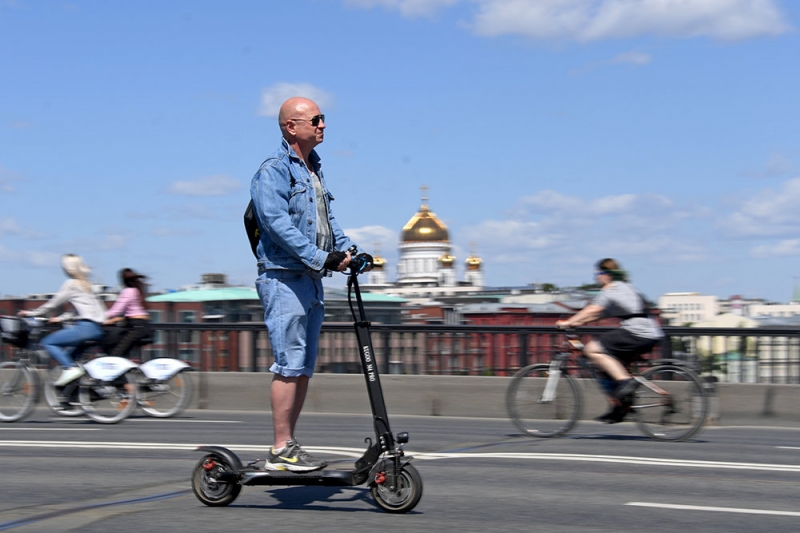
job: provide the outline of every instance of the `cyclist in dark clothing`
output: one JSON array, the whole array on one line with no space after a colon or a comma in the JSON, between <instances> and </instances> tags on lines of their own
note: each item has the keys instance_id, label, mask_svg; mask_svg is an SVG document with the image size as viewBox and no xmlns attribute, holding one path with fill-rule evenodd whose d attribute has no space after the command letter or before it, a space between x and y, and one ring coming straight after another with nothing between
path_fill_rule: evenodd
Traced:
<instances>
[{"instance_id":1,"label":"cyclist in dark clothing","mask_svg":"<svg viewBox=\"0 0 800 533\"><path fill-rule=\"evenodd\" d=\"M595 276L597 281L601 286L601 290L591 303L570 318L556 323L557 327L566 328L578 326L605 317L615 317L621 320L620 326L587 343L584 349L586 357L615 381L615 386L611 393L613 406L611 410L597 419L609 423L621 422L629 410L632 394L638 385L626 368L633 360L650 351L664 335L659 323L648 316L644 300L637 290L627 280L627 274L614 259L607 258L597 262Z\"/></svg>"}]
</instances>

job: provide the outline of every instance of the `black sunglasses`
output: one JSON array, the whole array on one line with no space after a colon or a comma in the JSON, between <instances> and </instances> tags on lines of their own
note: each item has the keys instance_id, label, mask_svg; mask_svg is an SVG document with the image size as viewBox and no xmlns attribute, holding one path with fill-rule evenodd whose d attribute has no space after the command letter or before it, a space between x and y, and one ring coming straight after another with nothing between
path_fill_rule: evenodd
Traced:
<instances>
[{"instance_id":1,"label":"black sunglasses","mask_svg":"<svg viewBox=\"0 0 800 533\"><path fill-rule=\"evenodd\" d=\"M316 127L318 126L320 122L325 122L325 116L324 114L320 114L314 116L309 119L297 118L290 119L290 120L297 121L307 121L311 122L312 126Z\"/></svg>"}]
</instances>

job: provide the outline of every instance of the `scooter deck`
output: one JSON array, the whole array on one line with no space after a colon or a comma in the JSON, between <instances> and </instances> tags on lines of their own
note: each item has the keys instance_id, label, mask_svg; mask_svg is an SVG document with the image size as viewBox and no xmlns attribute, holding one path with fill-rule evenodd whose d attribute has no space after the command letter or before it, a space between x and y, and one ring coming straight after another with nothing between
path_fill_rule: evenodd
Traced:
<instances>
[{"instance_id":1,"label":"scooter deck","mask_svg":"<svg viewBox=\"0 0 800 533\"><path fill-rule=\"evenodd\" d=\"M302 473L282 471L251 470L247 469L241 472L238 483L242 485L281 485L285 486L300 485L331 486L352 486L356 484L352 470L322 470Z\"/></svg>"}]
</instances>

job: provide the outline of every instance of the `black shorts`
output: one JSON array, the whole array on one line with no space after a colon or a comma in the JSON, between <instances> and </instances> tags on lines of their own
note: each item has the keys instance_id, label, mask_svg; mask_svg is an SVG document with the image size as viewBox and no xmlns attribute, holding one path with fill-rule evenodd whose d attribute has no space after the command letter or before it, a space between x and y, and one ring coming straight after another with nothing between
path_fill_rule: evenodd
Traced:
<instances>
[{"instance_id":1,"label":"black shorts","mask_svg":"<svg viewBox=\"0 0 800 533\"><path fill-rule=\"evenodd\" d=\"M598 340L606 354L610 355L618 359L627 365L633 361L638 359L644 354L650 352L657 343L659 339L648 339L636 336L631 333L627 330L621 328L617 328L602 334Z\"/></svg>"}]
</instances>

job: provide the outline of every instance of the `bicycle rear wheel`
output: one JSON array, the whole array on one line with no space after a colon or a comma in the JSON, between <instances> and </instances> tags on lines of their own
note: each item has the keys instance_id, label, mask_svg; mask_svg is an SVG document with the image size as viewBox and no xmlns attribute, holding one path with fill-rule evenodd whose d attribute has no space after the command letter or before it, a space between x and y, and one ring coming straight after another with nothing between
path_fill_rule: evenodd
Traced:
<instances>
[{"instance_id":1,"label":"bicycle rear wheel","mask_svg":"<svg viewBox=\"0 0 800 533\"><path fill-rule=\"evenodd\" d=\"M545 398L545 389L550 378L550 364L537 364L524 367L515 374L506 392L506 405L508 414L515 426L528 436L547 438L560 436L572 429L580 417L582 405L582 398L577 383L567 374L559 373L553 390L554 394L549 398Z\"/></svg>"},{"instance_id":2,"label":"bicycle rear wheel","mask_svg":"<svg viewBox=\"0 0 800 533\"><path fill-rule=\"evenodd\" d=\"M189 375L186 371L181 371L167 379L156 381L145 379L139 384L138 402L142 410L149 416L165 418L174 416L184 410L188 405L192 397L193 385Z\"/></svg>"},{"instance_id":3,"label":"bicycle rear wheel","mask_svg":"<svg viewBox=\"0 0 800 533\"><path fill-rule=\"evenodd\" d=\"M5 362L0 365L0 422L13 422L23 419L33 411L39 395L39 383L37 375L26 366L18 362Z\"/></svg>"},{"instance_id":4,"label":"bicycle rear wheel","mask_svg":"<svg viewBox=\"0 0 800 533\"><path fill-rule=\"evenodd\" d=\"M647 370L641 375L654 385L655 390L642 383L635 391L632 407L636 417L636 423L642 431L653 439L665 441L680 441L688 439L703 428L709 408L709 399L700 380L695 373L688 369L675 365L662 365Z\"/></svg>"},{"instance_id":5,"label":"bicycle rear wheel","mask_svg":"<svg viewBox=\"0 0 800 533\"><path fill-rule=\"evenodd\" d=\"M82 377L79 390L79 399L82 407L88 417L97 422L111 424L119 422L125 419L137 408L137 381L134 372L127 372L113 381L101 381L86 375Z\"/></svg>"}]
</instances>

